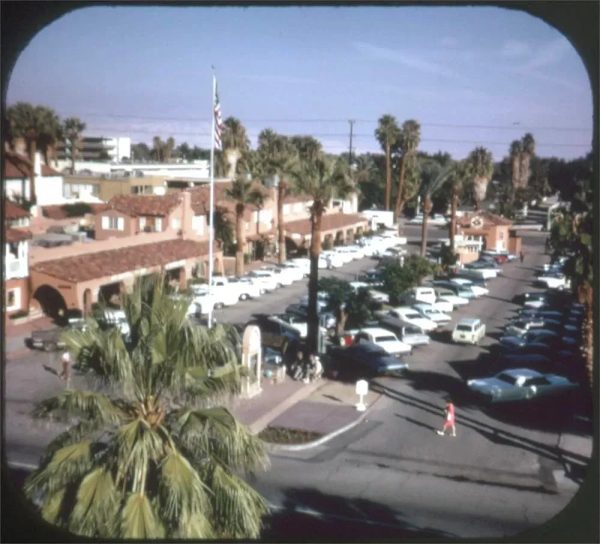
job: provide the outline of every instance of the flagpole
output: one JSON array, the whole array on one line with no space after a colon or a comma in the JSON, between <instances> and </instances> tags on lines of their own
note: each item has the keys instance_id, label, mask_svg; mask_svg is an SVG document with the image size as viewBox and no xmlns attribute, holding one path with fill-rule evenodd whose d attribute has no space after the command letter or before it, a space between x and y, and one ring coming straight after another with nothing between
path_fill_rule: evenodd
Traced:
<instances>
[{"instance_id":1,"label":"flagpole","mask_svg":"<svg viewBox=\"0 0 600 544\"><path fill-rule=\"evenodd\" d=\"M209 309L208 316L208 327L211 328L212 324L212 318L213 308L211 303L213 268L213 263L214 259L213 254L214 230L214 156L215 134L215 118L216 84L216 79L213 66L212 96L211 119L212 119L211 132L210 174L209 218L209 255L208 278Z\"/></svg>"}]
</instances>

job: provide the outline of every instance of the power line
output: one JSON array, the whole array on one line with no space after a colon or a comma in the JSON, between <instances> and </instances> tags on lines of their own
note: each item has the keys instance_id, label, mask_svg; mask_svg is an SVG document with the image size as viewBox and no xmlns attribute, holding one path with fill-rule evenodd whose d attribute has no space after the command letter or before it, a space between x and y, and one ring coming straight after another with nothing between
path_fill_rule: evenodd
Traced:
<instances>
[{"instance_id":1,"label":"power line","mask_svg":"<svg viewBox=\"0 0 600 544\"><path fill-rule=\"evenodd\" d=\"M577 127L539 126L519 125L521 124L503 125L467 124L437 123L419 123L423 127L456 128L474 129L523 130L543 130L566 131L591 131L591 128ZM90 113L81 113L82 116L127 119L166 121L201 122L209 123L212 119L200 117L181 117L149 116L118 114ZM305 119L283 118L279 119L259 118L244 119L244 123L347 123L348 119L303 118ZM352 120L357 123L377 124L377 120L357 119Z\"/></svg>"}]
</instances>

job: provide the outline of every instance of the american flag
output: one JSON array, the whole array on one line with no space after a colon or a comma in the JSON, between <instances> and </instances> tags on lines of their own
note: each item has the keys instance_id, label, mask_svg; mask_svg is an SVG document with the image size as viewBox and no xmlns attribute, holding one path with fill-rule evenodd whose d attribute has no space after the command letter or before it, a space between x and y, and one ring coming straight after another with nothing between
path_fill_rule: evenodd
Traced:
<instances>
[{"instance_id":1,"label":"american flag","mask_svg":"<svg viewBox=\"0 0 600 544\"><path fill-rule=\"evenodd\" d=\"M219 98L217 89L215 84L215 94L214 111L214 115L215 127L214 134L215 142L214 140L215 149L220 150L222 149L221 132L222 134L223 125L221 116L221 112Z\"/></svg>"}]
</instances>

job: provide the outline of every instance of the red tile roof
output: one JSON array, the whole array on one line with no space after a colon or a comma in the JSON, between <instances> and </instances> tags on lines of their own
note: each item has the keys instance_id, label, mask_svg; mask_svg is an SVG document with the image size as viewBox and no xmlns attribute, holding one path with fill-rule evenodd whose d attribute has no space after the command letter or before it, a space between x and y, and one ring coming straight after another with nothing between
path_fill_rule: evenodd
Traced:
<instances>
[{"instance_id":1,"label":"red tile roof","mask_svg":"<svg viewBox=\"0 0 600 544\"><path fill-rule=\"evenodd\" d=\"M174 239L170 240L118 249L57 259L32 265L31 270L49 275L62 280L75 283L123 273L138 269L165 265L175 261L190 258L199 258L208 255L208 242L197 242L189 240Z\"/></svg>"},{"instance_id":2,"label":"red tile roof","mask_svg":"<svg viewBox=\"0 0 600 544\"><path fill-rule=\"evenodd\" d=\"M476 217L480 217L483 222L482 228L493 226L501 226L505 225L509 226L513 224L513 222L501 216L493 214L491 212L483 210L483 211L468 213L458 218L458 225L464 228L471 228L471 221Z\"/></svg>"},{"instance_id":3,"label":"red tile roof","mask_svg":"<svg viewBox=\"0 0 600 544\"><path fill-rule=\"evenodd\" d=\"M22 179L30 176L30 172L32 167L31 161L26 157L18 153L10 151L5 151L4 172L4 179L17 178ZM41 172L42 176L60 176L60 173L42 162L41 167Z\"/></svg>"},{"instance_id":4,"label":"red tile roof","mask_svg":"<svg viewBox=\"0 0 600 544\"><path fill-rule=\"evenodd\" d=\"M31 232L24 230L12 228L9 227L6 231L6 242L13 243L33 238Z\"/></svg>"},{"instance_id":5,"label":"red tile roof","mask_svg":"<svg viewBox=\"0 0 600 544\"><path fill-rule=\"evenodd\" d=\"M166 216L179 204L182 198L179 193L175 192L164 195L118 195L112 198L108 203L108 207L130 216Z\"/></svg>"},{"instance_id":6,"label":"red tile roof","mask_svg":"<svg viewBox=\"0 0 600 544\"><path fill-rule=\"evenodd\" d=\"M62 205L50 205L46 206L42 206L42 212L44 216L50 219L60 220L65 219L69 217L66 212ZM92 209L89 213L93 214L97 214L109 208L108 204L90 203L85 203Z\"/></svg>"},{"instance_id":7,"label":"red tile roof","mask_svg":"<svg viewBox=\"0 0 600 544\"><path fill-rule=\"evenodd\" d=\"M11 220L29 217L31 213L29 213L18 205L10 200L3 198L4 204L5 205L4 210L5 219Z\"/></svg>"},{"instance_id":8,"label":"red tile roof","mask_svg":"<svg viewBox=\"0 0 600 544\"><path fill-rule=\"evenodd\" d=\"M364 216L357 214L330 213L322 216L322 222L321 227L322 231L337 229L368 223L368 221ZM310 219L303 219L284 223L286 232L306 235L311 234L311 228Z\"/></svg>"}]
</instances>

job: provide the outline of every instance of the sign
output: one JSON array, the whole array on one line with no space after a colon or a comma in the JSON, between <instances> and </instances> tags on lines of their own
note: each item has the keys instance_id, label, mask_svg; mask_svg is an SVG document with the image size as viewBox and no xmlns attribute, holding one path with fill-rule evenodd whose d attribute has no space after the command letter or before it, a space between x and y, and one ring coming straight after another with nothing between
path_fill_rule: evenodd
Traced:
<instances>
[{"instance_id":1,"label":"sign","mask_svg":"<svg viewBox=\"0 0 600 544\"><path fill-rule=\"evenodd\" d=\"M365 380L358 380L356 383L356 394L359 395L364 395L368 394L368 382Z\"/></svg>"}]
</instances>

